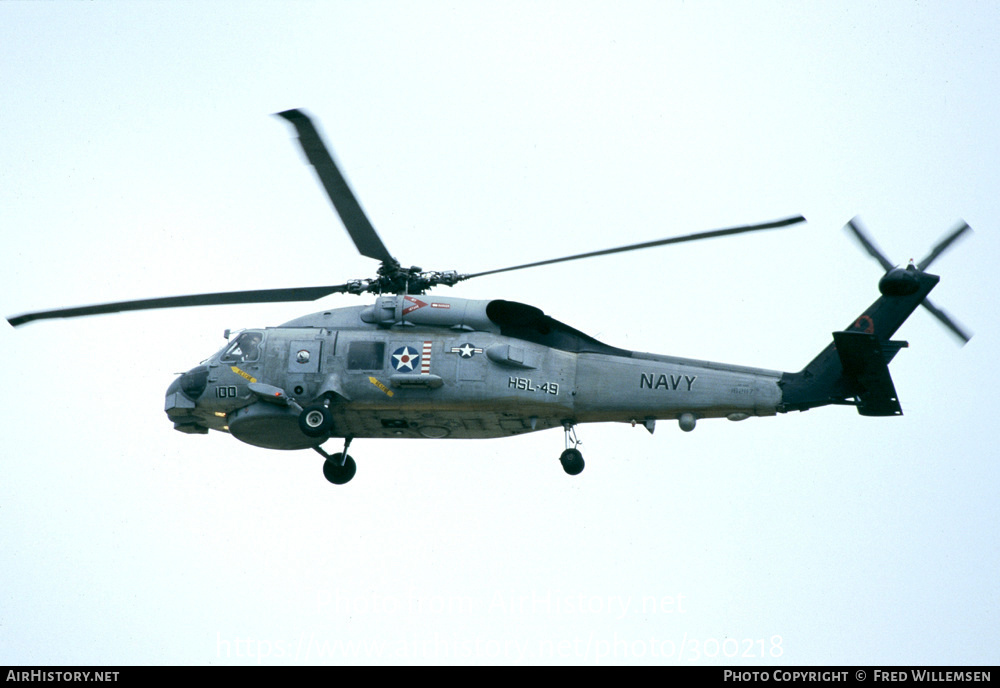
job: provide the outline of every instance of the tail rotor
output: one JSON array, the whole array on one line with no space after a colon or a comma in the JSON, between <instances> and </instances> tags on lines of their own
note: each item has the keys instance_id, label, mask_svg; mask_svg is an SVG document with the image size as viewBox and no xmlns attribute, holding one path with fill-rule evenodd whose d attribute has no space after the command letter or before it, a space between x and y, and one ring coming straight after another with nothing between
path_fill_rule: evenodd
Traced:
<instances>
[{"instance_id":1,"label":"tail rotor","mask_svg":"<svg viewBox=\"0 0 1000 688\"><path fill-rule=\"evenodd\" d=\"M851 232L864 249L886 270L887 275L898 269L896 264L889 260L885 255L873 242L857 216L847 223L845 229ZM953 229L918 263L910 265L906 270L915 270L923 272L943 253L952 246L954 242L967 233L972 233L971 227L963 221ZM970 341L972 334L957 324L949 315L925 298L921 304L964 344Z\"/></svg>"}]
</instances>

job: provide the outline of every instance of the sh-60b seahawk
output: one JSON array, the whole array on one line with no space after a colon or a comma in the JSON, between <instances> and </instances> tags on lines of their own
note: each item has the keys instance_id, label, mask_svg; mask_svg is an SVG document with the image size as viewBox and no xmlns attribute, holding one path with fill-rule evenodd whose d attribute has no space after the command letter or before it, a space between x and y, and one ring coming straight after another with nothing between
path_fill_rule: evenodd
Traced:
<instances>
[{"instance_id":1,"label":"sh-60b seahawk","mask_svg":"<svg viewBox=\"0 0 1000 688\"><path fill-rule=\"evenodd\" d=\"M902 414L887 364L905 343L890 338L917 306L925 306L965 342L969 336L926 298L940 278L926 272L933 259L970 228L962 222L919 263L897 268L874 247L855 220L847 225L887 272L879 283L880 297L799 372L784 372L624 350L601 342L548 316L535 307L506 300L469 300L427 294L431 288L485 275L639 249L789 226L805 221L801 216L760 224L714 230L477 273L426 272L417 267L405 268L391 255L369 221L308 116L296 109L278 113L295 127L302 148L360 253L382 263L375 277L332 286L233 292L138 300L25 314L8 319L15 327L33 320L184 306L315 300L334 293L377 294L374 304L315 312L276 327L243 330L207 361L176 378L167 390L165 409L176 430L186 433L227 432L243 442L270 449L313 449L324 457L324 474L331 483L346 484L355 474L356 464L346 451L355 438L497 438L562 427L566 446L559 458L565 471L575 476L585 468L574 427L582 423L617 422L640 424L652 434L657 420L676 420L683 431L691 431L700 419L725 418L735 421L834 404L852 404L863 415L886 416ZM344 438L343 451L331 455L320 446L331 438Z\"/></svg>"}]
</instances>

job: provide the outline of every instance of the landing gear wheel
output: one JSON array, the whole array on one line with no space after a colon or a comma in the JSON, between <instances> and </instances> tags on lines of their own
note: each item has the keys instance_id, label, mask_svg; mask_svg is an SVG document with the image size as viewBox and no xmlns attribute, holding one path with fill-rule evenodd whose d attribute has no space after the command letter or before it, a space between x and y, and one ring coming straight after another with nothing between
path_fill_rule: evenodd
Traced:
<instances>
[{"instance_id":1,"label":"landing gear wheel","mask_svg":"<svg viewBox=\"0 0 1000 688\"><path fill-rule=\"evenodd\" d=\"M347 456L346 460L341 467L340 463L343 453L336 453L324 462L323 469L324 475L329 482L339 485L345 484L353 478L357 469L356 463L352 457Z\"/></svg>"},{"instance_id":2,"label":"landing gear wheel","mask_svg":"<svg viewBox=\"0 0 1000 688\"><path fill-rule=\"evenodd\" d=\"M306 436L313 437L320 437L328 433L333 424L333 418L331 413L327 407L320 404L305 407L300 414L298 420L300 429Z\"/></svg>"},{"instance_id":3,"label":"landing gear wheel","mask_svg":"<svg viewBox=\"0 0 1000 688\"><path fill-rule=\"evenodd\" d=\"M567 449L560 455L560 461L565 472L570 475L577 475L584 470L585 464L582 454L578 449Z\"/></svg>"}]
</instances>

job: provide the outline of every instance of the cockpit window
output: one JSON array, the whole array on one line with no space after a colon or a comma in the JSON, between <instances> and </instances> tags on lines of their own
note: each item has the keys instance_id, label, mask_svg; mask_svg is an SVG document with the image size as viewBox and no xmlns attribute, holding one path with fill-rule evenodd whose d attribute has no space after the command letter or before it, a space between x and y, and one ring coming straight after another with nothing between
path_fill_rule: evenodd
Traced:
<instances>
[{"instance_id":1,"label":"cockpit window","mask_svg":"<svg viewBox=\"0 0 1000 688\"><path fill-rule=\"evenodd\" d=\"M260 346L262 339L262 334L259 332L244 332L238 336L226 350L222 357L222 361L250 362L258 360L260 353Z\"/></svg>"}]
</instances>

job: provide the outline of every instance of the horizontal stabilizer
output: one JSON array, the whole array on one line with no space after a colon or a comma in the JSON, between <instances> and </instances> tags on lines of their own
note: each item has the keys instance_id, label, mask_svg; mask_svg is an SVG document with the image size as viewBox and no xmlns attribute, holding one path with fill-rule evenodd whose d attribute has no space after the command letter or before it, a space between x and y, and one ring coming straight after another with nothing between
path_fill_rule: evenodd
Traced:
<instances>
[{"instance_id":1,"label":"horizontal stabilizer","mask_svg":"<svg viewBox=\"0 0 1000 688\"><path fill-rule=\"evenodd\" d=\"M885 358L885 362L888 366L901 348L908 348L908 342L904 341L887 341L881 343L881 348Z\"/></svg>"},{"instance_id":2,"label":"horizontal stabilizer","mask_svg":"<svg viewBox=\"0 0 1000 688\"><path fill-rule=\"evenodd\" d=\"M877 335L855 331L833 332L834 341L843 369L844 377L849 380L857 401L858 412L862 415L871 416L882 416L903 415L897 396L888 368L888 362L899 349L906 346L906 342L886 342L884 346L879 343Z\"/></svg>"}]
</instances>

